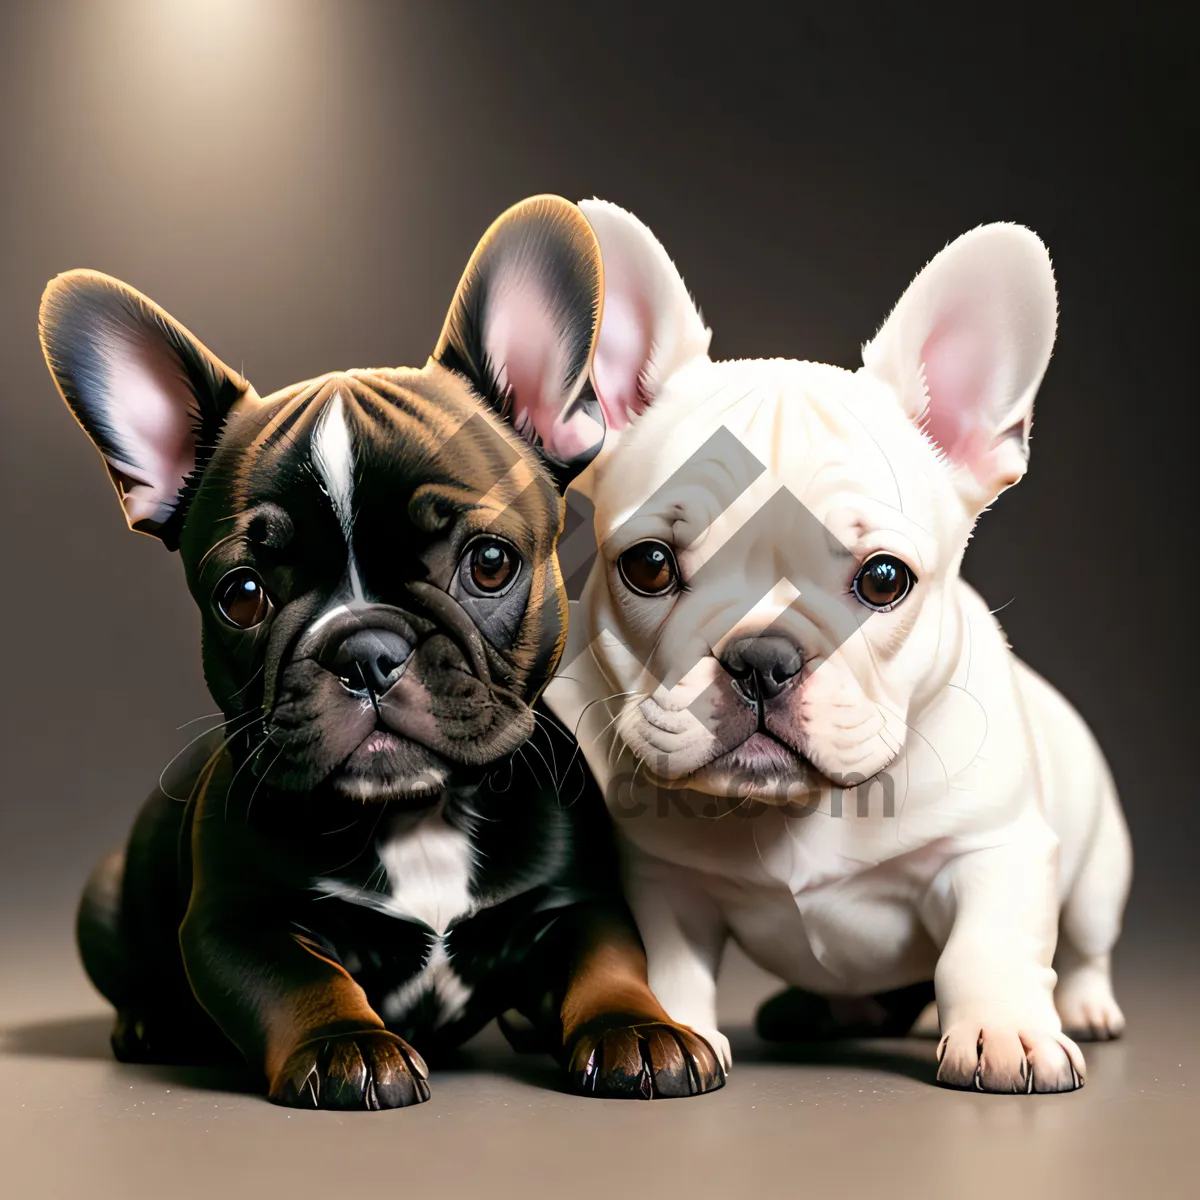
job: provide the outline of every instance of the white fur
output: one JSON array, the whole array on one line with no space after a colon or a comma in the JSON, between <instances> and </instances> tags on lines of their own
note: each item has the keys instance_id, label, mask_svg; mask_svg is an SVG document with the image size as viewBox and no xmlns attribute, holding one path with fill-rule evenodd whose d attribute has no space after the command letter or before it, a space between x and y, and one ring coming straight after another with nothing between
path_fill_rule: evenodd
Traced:
<instances>
[{"instance_id":1,"label":"white fur","mask_svg":"<svg viewBox=\"0 0 1200 1200\"><path fill-rule=\"evenodd\" d=\"M587 479L601 552L574 615L589 650L564 666L546 699L576 734L614 814L625 857L627 892L647 949L651 986L671 1016L705 1034L728 1060L728 1043L716 1028L715 977L726 937L788 983L827 995L867 995L932 977L941 1020L940 1079L985 1090L1071 1090L1083 1076L1083 1057L1062 1026L1112 1037L1124 1024L1109 984L1108 957L1118 935L1131 866L1127 833L1107 766L1083 722L1059 695L1011 654L996 620L957 572L977 515L1024 472L1032 403L1054 340L1054 283L1045 249L1029 230L991 225L953 243L921 273L866 351L860 371L783 360L716 363L691 351L658 363L647 411L610 439ZM769 731L816 767L746 766L738 756L750 734L717 659L732 639L770 629L802 647L807 666L767 718ZM682 491L667 520L630 517L721 427L731 430L767 469L749 488L721 484L717 463L706 484ZM640 241L651 322L679 325L693 305L654 237L630 215L604 205L606 223L621 227L618 265ZM631 597L613 564L622 549L647 536L673 541L689 590L682 599ZM849 572L877 550L897 554L916 569L918 586L894 611L869 616L846 586ZM744 532L782 488L799 499L851 556L800 520ZM697 571L725 545L724 569L695 586ZM727 628L749 591L756 605ZM677 678L655 661L676 654ZM596 224L609 276L605 223ZM890 779L895 814L882 811Z\"/></svg>"},{"instance_id":2,"label":"white fur","mask_svg":"<svg viewBox=\"0 0 1200 1200\"><path fill-rule=\"evenodd\" d=\"M472 850L467 835L448 824L439 810L380 844L379 857L387 872L391 888L390 908L396 913L419 920L439 934L443 934L451 920L468 912L472 905L470 886L472 870Z\"/></svg>"},{"instance_id":3,"label":"white fur","mask_svg":"<svg viewBox=\"0 0 1200 1200\"><path fill-rule=\"evenodd\" d=\"M311 456L339 523L348 549L348 573L353 599L363 601L363 593L352 542L353 519L354 455L350 432L346 423L343 398L340 392L336 392L326 403L313 437Z\"/></svg>"},{"instance_id":4,"label":"white fur","mask_svg":"<svg viewBox=\"0 0 1200 1200\"><path fill-rule=\"evenodd\" d=\"M440 1015L435 1025L443 1025L459 1016L471 998L472 990L466 986L453 969L443 941L439 939L434 945L420 973L383 1000L381 1007L385 1020L399 1020L423 994L432 991L440 1003Z\"/></svg>"},{"instance_id":5,"label":"white fur","mask_svg":"<svg viewBox=\"0 0 1200 1200\"><path fill-rule=\"evenodd\" d=\"M439 808L413 825L400 825L379 843L378 853L390 885L390 895L361 889L336 880L320 880L316 886L326 894L381 910L399 918L416 920L428 926L437 935L421 971L384 1000L381 1015L390 1020L401 1018L423 994L433 990L441 1004L440 1024L459 1015L472 993L454 971L446 947L445 935L450 922L469 913L474 905L470 890L474 857L468 836L447 823Z\"/></svg>"}]
</instances>

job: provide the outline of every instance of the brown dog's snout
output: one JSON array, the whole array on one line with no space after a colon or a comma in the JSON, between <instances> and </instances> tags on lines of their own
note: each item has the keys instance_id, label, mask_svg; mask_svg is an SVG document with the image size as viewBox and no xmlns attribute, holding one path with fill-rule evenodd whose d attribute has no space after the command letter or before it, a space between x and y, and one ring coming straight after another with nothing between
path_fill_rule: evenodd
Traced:
<instances>
[{"instance_id":1,"label":"brown dog's snout","mask_svg":"<svg viewBox=\"0 0 1200 1200\"><path fill-rule=\"evenodd\" d=\"M734 689L751 704L772 699L781 694L803 667L803 657L797 646L786 638L772 635L739 638L726 647L720 658L721 665L732 678Z\"/></svg>"},{"instance_id":2,"label":"brown dog's snout","mask_svg":"<svg viewBox=\"0 0 1200 1200\"><path fill-rule=\"evenodd\" d=\"M329 660L329 666L347 686L354 690L363 689L382 696L394 685L403 673L413 650L412 644L397 632L380 628L367 628L353 632L339 643Z\"/></svg>"}]
</instances>

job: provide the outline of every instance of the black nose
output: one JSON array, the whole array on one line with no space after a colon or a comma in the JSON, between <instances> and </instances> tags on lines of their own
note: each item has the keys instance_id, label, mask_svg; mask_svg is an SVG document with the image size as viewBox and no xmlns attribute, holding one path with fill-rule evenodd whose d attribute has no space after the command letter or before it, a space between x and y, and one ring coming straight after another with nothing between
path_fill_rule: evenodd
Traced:
<instances>
[{"instance_id":1,"label":"black nose","mask_svg":"<svg viewBox=\"0 0 1200 1200\"><path fill-rule=\"evenodd\" d=\"M410 644L399 634L384 629L366 629L356 631L347 637L338 648L331 664L334 671L352 690L364 690L368 688L377 695L382 695L398 680L412 651Z\"/></svg>"},{"instance_id":2,"label":"black nose","mask_svg":"<svg viewBox=\"0 0 1200 1200\"><path fill-rule=\"evenodd\" d=\"M733 678L733 687L748 701L755 703L760 699L772 699L782 692L790 680L800 672L803 665L803 658L797 647L787 639L777 636L744 637L735 641L726 648L720 660L723 667Z\"/></svg>"}]
</instances>

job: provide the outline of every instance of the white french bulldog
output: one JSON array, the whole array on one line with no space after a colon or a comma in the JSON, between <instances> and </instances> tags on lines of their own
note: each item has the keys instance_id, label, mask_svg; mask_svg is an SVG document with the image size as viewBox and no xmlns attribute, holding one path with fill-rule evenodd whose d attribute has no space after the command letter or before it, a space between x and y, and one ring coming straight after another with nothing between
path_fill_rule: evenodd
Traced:
<instances>
[{"instance_id":1,"label":"white french bulldog","mask_svg":"<svg viewBox=\"0 0 1200 1200\"><path fill-rule=\"evenodd\" d=\"M572 619L572 651L546 697L575 733L611 808L624 850L627 893L648 953L651 986L672 1018L701 1032L729 1062L729 1042L717 1029L714 981L727 937L788 984L828 997L864 997L932 979L940 1028L938 1081L989 1092L1061 1092L1083 1085L1084 1059L1071 1037L1112 1038L1125 1023L1111 989L1110 964L1132 873L1128 834L1107 765L1083 721L1050 686L1014 656L987 605L958 575L977 516L1026 471L1033 399L1051 357L1057 296L1048 251L1029 229L1004 223L977 228L949 245L918 275L865 351L858 371L794 360L711 361L708 331L663 247L633 215L599 200L582 204L602 247L607 297L591 375L609 436L579 485L594 505L598 555Z\"/></svg>"}]
</instances>

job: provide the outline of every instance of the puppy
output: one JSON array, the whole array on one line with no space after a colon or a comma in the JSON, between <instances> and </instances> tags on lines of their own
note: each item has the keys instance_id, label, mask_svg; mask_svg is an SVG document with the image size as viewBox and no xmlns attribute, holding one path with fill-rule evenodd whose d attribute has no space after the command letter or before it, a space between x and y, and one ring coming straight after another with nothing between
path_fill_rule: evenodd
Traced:
<instances>
[{"instance_id":1,"label":"puppy","mask_svg":"<svg viewBox=\"0 0 1200 1200\"><path fill-rule=\"evenodd\" d=\"M923 981L933 981L940 1028L938 1080L990 1092L1061 1092L1081 1086L1085 1062L1067 1031L1105 1039L1124 1025L1110 985L1109 956L1118 934L1131 871L1128 835L1107 766L1083 721L1047 683L1011 654L998 623L958 571L978 514L1026 472L1032 405L1055 340L1056 288L1046 248L1028 229L997 223L955 240L920 273L865 350L859 370L788 360L712 362L708 331L663 248L633 216L604 202L581 205L599 238L606 268L606 305L592 378L611 437L577 484L592 502L598 555L572 619L575 645L547 695L552 708L576 733L613 814L624 856L627 894L647 950L651 987L673 1018L698 1030L730 1060L715 1017L715 976L728 937L761 965L810 996L894 1000L913 1022ZM797 1040L828 1031L828 1013L794 995L761 1023ZM879 1012L872 1004L841 1004L842 1011Z\"/></svg>"},{"instance_id":2,"label":"puppy","mask_svg":"<svg viewBox=\"0 0 1200 1200\"><path fill-rule=\"evenodd\" d=\"M561 489L588 459L603 429L587 379L604 295L597 242L579 209L558 197L535 197L506 212L488 231L467 267L433 356L424 368L337 371L264 397L153 303L118 281L92 272L69 272L49 284L41 306L42 347L61 394L102 455L130 526L179 551L202 620L205 679L226 720L163 779L138 817L128 846L96 869L80 907L77 937L90 978L119 1011L112 1046L123 1061L198 1061L233 1046L261 1073L271 1100L296 1106L366 1110L408 1105L428 1098L428 1071L414 1043L432 1050L457 1044L506 1008L526 1016L589 1094L645 1097L719 1088L722 1069L703 1039L670 1023L647 989L643 951L612 899L603 805L578 802L551 766L570 757L565 735L533 708L564 647L567 604L555 549L562 518Z\"/></svg>"}]
</instances>

